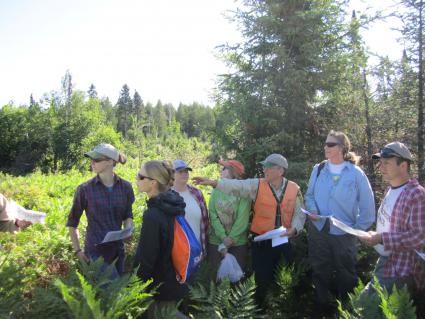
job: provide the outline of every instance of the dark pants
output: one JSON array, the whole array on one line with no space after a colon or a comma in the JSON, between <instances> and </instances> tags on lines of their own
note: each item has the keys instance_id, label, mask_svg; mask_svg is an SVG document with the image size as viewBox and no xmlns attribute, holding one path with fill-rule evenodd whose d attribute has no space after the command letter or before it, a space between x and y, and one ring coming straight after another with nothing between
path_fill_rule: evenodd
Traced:
<instances>
[{"instance_id":1,"label":"dark pants","mask_svg":"<svg viewBox=\"0 0 425 319\"><path fill-rule=\"evenodd\" d=\"M112 268L112 272L110 276L111 281L112 280L117 278L123 274L124 269L125 255L124 250L119 250L118 253L117 258L116 256L114 267ZM105 272L107 268L111 265L113 261L105 260L100 270L101 272ZM94 261L101 257L99 254L93 253L88 253L90 260Z\"/></svg>"},{"instance_id":2,"label":"dark pants","mask_svg":"<svg viewBox=\"0 0 425 319\"><path fill-rule=\"evenodd\" d=\"M248 254L248 246L246 243L245 245L235 246L228 248L228 252L234 255L239 265L244 273L246 270ZM219 245L208 244L208 252L207 256L209 264L211 265L212 269L217 270L223 258L222 254L217 250Z\"/></svg>"},{"instance_id":3,"label":"dark pants","mask_svg":"<svg viewBox=\"0 0 425 319\"><path fill-rule=\"evenodd\" d=\"M255 295L256 302L259 306L264 308L264 302L268 288L274 284L275 275L282 261L286 264L291 263L293 258L290 243L285 244L274 247L271 246L271 240L265 240L267 241L252 242L252 266L257 287Z\"/></svg>"},{"instance_id":4,"label":"dark pants","mask_svg":"<svg viewBox=\"0 0 425 319\"><path fill-rule=\"evenodd\" d=\"M316 227L311 223L308 224L308 243L309 259L313 272L313 282L316 291L318 307L329 308L334 299L331 294L331 285L333 273L336 275L335 282L335 287L338 293L337 298L341 300L346 300L348 292L352 291L357 284L357 275L355 270L357 249L357 239L353 236L348 234L340 235L335 235L329 234L329 219L322 230L318 231Z\"/></svg>"}]
</instances>

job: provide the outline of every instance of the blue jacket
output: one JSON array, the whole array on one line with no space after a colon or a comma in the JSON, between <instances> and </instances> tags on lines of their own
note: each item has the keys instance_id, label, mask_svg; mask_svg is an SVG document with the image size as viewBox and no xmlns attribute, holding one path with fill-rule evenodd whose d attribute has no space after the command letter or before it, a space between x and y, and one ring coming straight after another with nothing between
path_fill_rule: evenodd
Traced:
<instances>
[{"instance_id":1,"label":"blue jacket","mask_svg":"<svg viewBox=\"0 0 425 319\"><path fill-rule=\"evenodd\" d=\"M330 172L328 162L325 165L317 178L317 172L319 164L315 165L311 174L305 199L306 209L311 212L315 211L319 214L325 216L333 216L348 225L356 229L367 230L375 220L375 206L373 194L370 183L364 172L358 166L346 161L345 166L342 170L340 180L335 185ZM331 223L330 228L330 233L336 235L346 234ZM325 223L326 219L321 219L317 221L312 221L315 227L320 231L323 227Z\"/></svg>"}]
</instances>

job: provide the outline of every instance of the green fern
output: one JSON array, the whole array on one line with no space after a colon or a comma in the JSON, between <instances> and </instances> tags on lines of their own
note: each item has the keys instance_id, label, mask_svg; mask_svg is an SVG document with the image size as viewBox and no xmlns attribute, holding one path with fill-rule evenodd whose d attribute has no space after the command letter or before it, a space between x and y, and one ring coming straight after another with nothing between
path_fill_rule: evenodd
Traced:
<instances>
[{"instance_id":1,"label":"green fern","mask_svg":"<svg viewBox=\"0 0 425 319\"><path fill-rule=\"evenodd\" d=\"M394 285L392 293L389 296L387 292L384 288L384 292L381 304L382 311L385 317L386 318L390 319L394 318L399 319L411 319L416 318L416 313L415 308L409 294L407 287L405 286L398 290Z\"/></svg>"},{"instance_id":2,"label":"green fern","mask_svg":"<svg viewBox=\"0 0 425 319\"><path fill-rule=\"evenodd\" d=\"M362 318L381 319L412 319L416 318L416 311L406 286L399 290L394 286L391 294L379 284L379 282L375 277L372 287L373 289L369 292L364 291L364 286L359 280L359 284L355 289L353 293L349 295L349 309L344 309L340 301L338 301L338 309L341 318L346 319L358 319Z\"/></svg>"},{"instance_id":3,"label":"green fern","mask_svg":"<svg viewBox=\"0 0 425 319\"><path fill-rule=\"evenodd\" d=\"M155 310L154 315L156 319L162 319L177 318L178 308L180 304L180 302L178 303L170 302L166 304L162 304L161 307L156 307Z\"/></svg>"},{"instance_id":4,"label":"green fern","mask_svg":"<svg viewBox=\"0 0 425 319\"><path fill-rule=\"evenodd\" d=\"M211 280L208 290L199 283L194 286L190 286L190 298L192 302L191 306L196 312L191 316L194 318L201 319L205 318L216 319L263 318L265 317L259 314L259 310L255 304L254 300L255 286L253 276L233 286L228 279L223 280L217 287Z\"/></svg>"},{"instance_id":5,"label":"green fern","mask_svg":"<svg viewBox=\"0 0 425 319\"><path fill-rule=\"evenodd\" d=\"M281 264L275 274L275 283L268 292L266 300L267 302L266 307L267 313L269 318L299 318L304 316L306 308L302 306L307 304L312 298L312 290L310 286L306 286L304 280L306 276L306 266L301 262L296 265L289 265Z\"/></svg>"},{"instance_id":6,"label":"green fern","mask_svg":"<svg viewBox=\"0 0 425 319\"><path fill-rule=\"evenodd\" d=\"M108 279L108 271L104 274L100 274L101 264L97 262L82 267L82 270L88 272L83 275L77 271L78 285L72 279L66 283L58 278L54 283L59 289L74 318L83 319L105 319L134 318L145 312L151 303L155 290L147 291L151 281L143 282L137 277L136 272L130 274L126 274L115 280Z\"/></svg>"}]
</instances>

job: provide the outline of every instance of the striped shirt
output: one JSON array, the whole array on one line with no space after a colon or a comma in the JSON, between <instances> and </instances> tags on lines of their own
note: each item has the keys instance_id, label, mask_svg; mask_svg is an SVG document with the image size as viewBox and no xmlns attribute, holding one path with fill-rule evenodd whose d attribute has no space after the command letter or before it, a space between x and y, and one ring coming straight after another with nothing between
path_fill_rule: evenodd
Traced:
<instances>
[{"instance_id":1,"label":"striped shirt","mask_svg":"<svg viewBox=\"0 0 425 319\"><path fill-rule=\"evenodd\" d=\"M77 228L84 210L87 218L87 225L85 241L85 251L90 254L96 254L95 245L101 242L108 231L112 231L121 230L123 221L129 218L133 218L132 209L132 205L135 199L132 187L130 183L115 175L112 189L109 189L103 184L98 176L78 186L74 196L73 205L70 212L66 226ZM120 241L118 246L123 247L122 241Z\"/></svg>"},{"instance_id":2,"label":"striped shirt","mask_svg":"<svg viewBox=\"0 0 425 319\"><path fill-rule=\"evenodd\" d=\"M420 185L416 179L412 179L407 183L405 188L398 198L394 206L390 222L390 231L382 233L382 237L384 248L392 251L385 265L384 272L384 277L404 277L413 275L419 289L425 289L425 261L420 259L415 250L420 251L425 251L425 188Z\"/></svg>"}]
</instances>

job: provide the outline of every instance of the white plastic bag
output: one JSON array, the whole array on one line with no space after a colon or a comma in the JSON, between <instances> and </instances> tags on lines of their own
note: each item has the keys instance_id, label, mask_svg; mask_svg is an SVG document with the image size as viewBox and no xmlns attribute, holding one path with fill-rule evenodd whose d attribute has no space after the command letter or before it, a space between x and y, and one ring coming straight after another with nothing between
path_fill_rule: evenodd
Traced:
<instances>
[{"instance_id":1,"label":"white plastic bag","mask_svg":"<svg viewBox=\"0 0 425 319\"><path fill-rule=\"evenodd\" d=\"M226 277L228 277L230 281L230 282L234 283L239 281L243 276L244 274L241 268L236 259L232 254L228 253L226 253L226 254L222 260L219 268L217 274L217 281L221 280Z\"/></svg>"}]
</instances>

